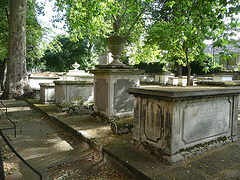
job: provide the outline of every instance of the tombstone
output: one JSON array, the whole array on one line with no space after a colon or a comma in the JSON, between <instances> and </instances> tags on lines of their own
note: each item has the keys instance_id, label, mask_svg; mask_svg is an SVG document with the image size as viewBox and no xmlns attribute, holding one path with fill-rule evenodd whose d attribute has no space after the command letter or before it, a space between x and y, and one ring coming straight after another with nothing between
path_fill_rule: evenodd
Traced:
<instances>
[{"instance_id":1,"label":"tombstone","mask_svg":"<svg viewBox=\"0 0 240 180\"><path fill-rule=\"evenodd\" d=\"M39 99L40 97L40 84L43 83L50 83L48 84L54 83L52 82L58 79L59 79L59 75L58 77L55 73L46 72L42 72L44 73L32 73L29 78L29 82L30 86L33 91L34 97Z\"/></svg>"},{"instance_id":2,"label":"tombstone","mask_svg":"<svg viewBox=\"0 0 240 180\"><path fill-rule=\"evenodd\" d=\"M55 96L55 84L53 83L40 83L40 101L45 102L43 103L47 103L54 102Z\"/></svg>"},{"instance_id":3,"label":"tombstone","mask_svg":"<svg viewBox=\"0 0 240 180\"><path fill-rule=\"evenodd\" d=\"M150 87L152 88L144 87L140 88L132 88L128 90L129 93L134 95L135 100L133 132L133 141L135 144L145 148L148 152L154 153L169 164L175 164L183 161L186 159L202 153L210 149L221 146L227 143L237 140L238 103L240 91L240 87Z\"/></svg>"},{"instance_id":4,"label":"tombstone","mask_svg":"<svg viewBox=\"0 0 240 180\"><path fill-rule=\"evenodd\" d=\"M109 54L104 54L100 55L97 61L99 62L99 65L106 65L112 62L113 58L112 60L111 53L107 53Z\"/></svg>"},{"instance_id":5,"label":"tombstone","mask_svg":"<svg viewBox=\"0 0 240 180\"><path fill-rule=\"evenodd\" d=\"M93 104L93 97L94 99L93 89L94 85L93 80L94 78L92 74L87 73L83 70L79 70L77 69L81 66L75 62L75 64L71 65L76 69L72 70L68 70L70 71L64 75L63 76L63 80L54 81L55 87L55 103L60 109L73 107L88 106Z\"/></svg>"},{"instance_id":6,"label":"tombstone","mask_svg":"<svg viewBox=\"0 0 240 180\"><path fill-rule=\"evenodd\" d=\"M139 75L140 80L140 84L145 84L147 81L147 75L143 74L144 75Z\"/></svg>"},{"instance_id":7,"label":"tombstone","mask_svg":"<svg viewBox=\"0 0 240 180\"><path fill-rule=\"evenodd\" d=\"M55 87L55 104L62 110L63 108L78 107L79 107L83 105L90 106L93 102L94 95L93 92L94 83L93 82L85 81L54 81Z\"/></svg>"},{"instance_id":8,"label":"tombstone","mask_svg":"<svg viewBox=\"0 0 240 180\"><path fill-rule=\"evenodd\" d=\"M118 117L132 116L133 114L134 101L133 96L127 93L127 89L134 87L138 87L140 84L139 75L143 73L143 70L137 70L130 67L119 65L97 65L95 69L90 71L94 74L94 111L102 114L111 119Z\"/></svg>"}]
</instances>

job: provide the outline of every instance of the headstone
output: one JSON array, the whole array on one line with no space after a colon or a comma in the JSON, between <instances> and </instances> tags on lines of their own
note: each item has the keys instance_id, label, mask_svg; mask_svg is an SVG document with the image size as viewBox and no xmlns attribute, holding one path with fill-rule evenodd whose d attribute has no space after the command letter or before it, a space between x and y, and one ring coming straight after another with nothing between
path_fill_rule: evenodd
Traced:
<instances>
[{"instance_id":1,"label":"headstone","mask_svg":"<svg viewBox=\"0 0 240 180\"><path fill-rule=\"evenodd\" d=\"M181 86L186 86L187 84L187 76L179 76L178 79L178 85Z\"/></svg>"},{"instance_id":2,"label":"headstone","mask_svg":"<svg viewBox=\"0 0 240 180\"><path fill-rule=\"evenodd\" d=\"M112 62L113 58L111 57L111 53L107 53L109 54L104 54L100 55L98 59L99 65L106 65Z\"/></svg>"},{"instance_id":3,"label":"headstone","mask_svg":"<svg viewBox=\"0 0 240 180\"><path fill-rule=\"evenodd\" d=\"M49 72L44 72L42 73L34 73L30 75L29 80L30 87L32 88L34 95L35 98L40 98L40 84L42 83L46 83L50 84L54 81L60 78L56 74L52 72L51 73Z\"/></svg>"}]
</instances>

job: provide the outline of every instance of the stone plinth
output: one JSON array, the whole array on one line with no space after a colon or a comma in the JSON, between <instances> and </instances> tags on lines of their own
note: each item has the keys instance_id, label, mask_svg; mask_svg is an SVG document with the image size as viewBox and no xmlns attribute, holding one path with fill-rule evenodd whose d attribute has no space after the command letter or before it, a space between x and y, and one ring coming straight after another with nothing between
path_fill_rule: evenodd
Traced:
<instances>
[{"instance_id":1,"label":"stone plinth","mask_svg":"<svg viewBox=\"0 0 240 180\"><path fill-rule=\"evenodd\" d=\"M104 66L96 66L96 69L91 71L94 75L94 111L105 115L110 119L117 117L122 117L126 116L133 115L134 100L132 95L130 95L125 91L132 87L138 87L140 84L139 75L143 73L143 70L136 70L131 68L120 66L113 66L108 65Z\"/></svg>"},{"instance_id":2,"label":"stone plinth","mask_svg":"<svg viewBox=\"0 0 240 180\"><path fill-rule=\"evenodd\" d=\"M55 102L57 106L62 107L78 106L81 105L92 103L94 98L93 89L94 84L93 82L83 81L54 81L55 85Z\"/></svg>"},{"instance_id":3,"label":"stone plinth","mask_svg":"<svg viewBox=\"0 0 240 180\"><path fill-rule=\"evenodd\" d=\"M46 103L50 102L54 102L55 96L55 84L51 83L40 83L40 100Z\"/></svg>"},{"instance_id":4,"label":"stone plinth","mask_svg":"<svg viewBox=\"0 0 240 180\"><path fill-rule=\"evenodd\" d=\"M236 140L237 133L238 103L240 87L154 87L146 88L132 88L127 91L135 96L134 120L133 138L135 142L151 152L159 156L165 161L170 164L178 163L188 158L201 153L210 149L224 144Z\"/></svg>"}]
</instances>

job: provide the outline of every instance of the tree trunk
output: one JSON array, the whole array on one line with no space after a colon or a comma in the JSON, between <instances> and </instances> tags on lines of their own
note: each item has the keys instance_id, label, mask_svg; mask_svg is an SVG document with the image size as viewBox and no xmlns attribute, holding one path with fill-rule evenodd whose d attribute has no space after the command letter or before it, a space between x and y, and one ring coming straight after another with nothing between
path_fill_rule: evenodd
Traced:
<instances>
[{"instance_id":1,"label":"tree trunk","mask_svg":"<svg viewBox=\"0 0 240 180\"><path fill-rule=\"evenodd\" d=\"M190 85L190 78L191 72L191 68L188 56L188 48L186 48L185 55L186 55L187 65L188 72L187 75L187 85Z\"/></svg>"},{"instance_id":2,"label":"tree trunk","mask_svg":"<svg viewBox=\"0 0 240 180\"><path fill-rule=\"evenodd\" d=\"M5 75L6 63L6 59L4 59L2 63L0 65L0 90L2 90L3 92L4 88L4 83Z\"/></svg>"},{"instance_id":3,"label":"tree trunk","mask_svg":"<svg viewBox=\"0 0 240 180\"><path fill-rule=\"evenodd\" d=\"M27 75L26 64L26 0L10 0L10 12L9 35L8 56L7 63L7 67L6 86L3 94L3 98L7 99L12 98L19 98L33 91L31 90L29 84Z\"/></svg>"},{"instance_id":4,"label":"tree trunk","mask_svg":"<svg viewBox=\"0 0 240 180\"><path fill-rule=\"evenodd\" d=\"M177 64L177 76L182 76L182 65Z\"/></svg>"}]
</instances>

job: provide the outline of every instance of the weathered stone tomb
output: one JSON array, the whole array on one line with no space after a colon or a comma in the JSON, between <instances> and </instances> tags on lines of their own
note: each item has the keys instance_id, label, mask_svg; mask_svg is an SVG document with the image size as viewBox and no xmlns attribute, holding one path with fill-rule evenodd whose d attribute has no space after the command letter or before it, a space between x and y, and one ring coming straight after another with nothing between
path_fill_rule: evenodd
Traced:
<instances>
[{"instance_id":1,"label":"weathered stone tomb","mask_svg":"<svg viewBox=\"0 0 240 180\"><path fill-rule=\"evenodd\" d=\"M143 70L137 70L130 67L125 66L98 65L100 66L96 66L96 69L91 71L94 75L94 111L100 113L104 115L110 119L114 119L116 117L120 117L133 116L134 100L133 96L128 94L126 90L132 87L138 87L140 84L139 75L143 73Z\"/></svg>"},{"instance_id":2,"label":"weathered stone tomb","mask_svg":"<svg viewBox=\"0 0 240 180\"><path fill-rule=\"evenodd\" d=\"M195 155L203 152L212 148L220 146L226 143L234 141L237 137L238 103L240 88L238 87L146 87L142 88L132 88L127 91L135 96L133 139L135 143L149 151L159 156L165 161L170 164L175 164Z\"/></svg>"}]
</instances>

